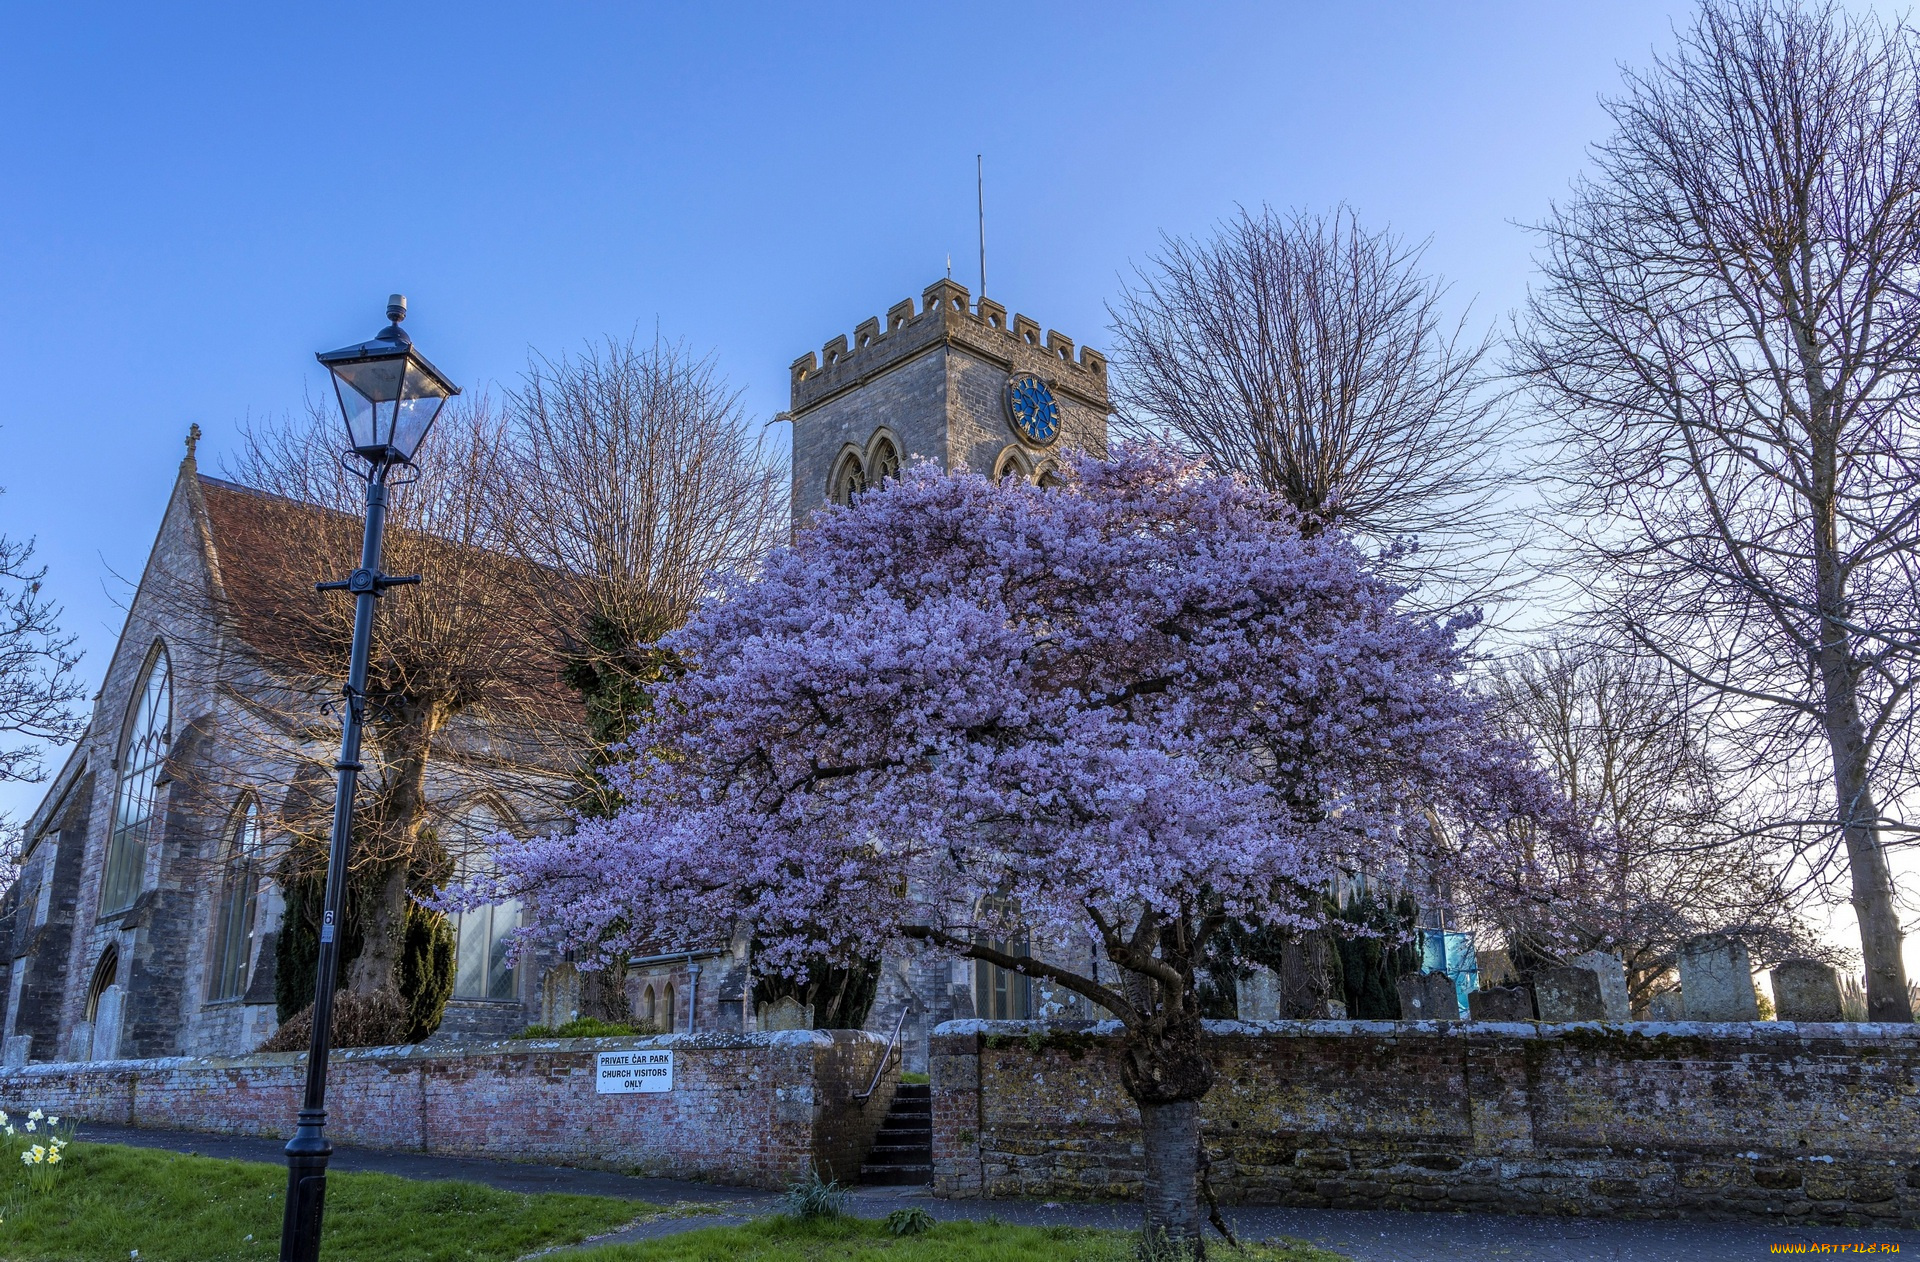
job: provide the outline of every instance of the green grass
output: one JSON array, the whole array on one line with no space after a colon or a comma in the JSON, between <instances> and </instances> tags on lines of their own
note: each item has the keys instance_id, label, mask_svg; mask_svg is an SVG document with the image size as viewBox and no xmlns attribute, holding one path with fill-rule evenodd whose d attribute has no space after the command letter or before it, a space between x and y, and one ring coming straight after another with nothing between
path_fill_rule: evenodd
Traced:
<instances>
[{"instance_id":1,"label":"green grass","mask_svg":"<svg viewBox=\"0 0 1920 1262\"><path fill-rule=\"evenodd\" d=\"M742 1226L704 1229L642 1243L604 1246L564 1253L565 1262L1134 1262L1136 1236L1132 1233L1060 1227L1031 1228L980 1222L946 1222L917 1237L895 1238L876 1220L844 1218L803 1223L784 1217L770 1217ZM1217 1262L1347 1262L1342 1256L1305 1245L1253 1245L1238 1254L1219 1241L1212 1241L1209 1256Z\"/></svg>"},{"instance_id":2,"label":"green grass","mask_svg":"<svg viewBox=\"0 0 1920 1262\"><path fill-rule=\"evenodd\" d=\"M252 1262L277 1258L286 1180L283 1166L222 1160L121 1146L76 1143L68 1150L57 1181L44 1193L32 1192L16 1171L0 1172L0 1257L10 1262L112 1262L129 1259L136 1248L140 1262ZM520 1195L463 1182L422 1182L375 1173L331 1172L328 1178L323 1256L329 1262L507 1262L546 1246L578 1242L655 1211L653 1206L621 1199L555 1194Z\"/></svg>"},{"instance_id":3,"label":"green grass","mask_svg":"<svg viewBox=\"0 0 1920 1262\"><path fill-rule=\"evenodd\" d=\"M926 1085L930 1083L930 1076L926 1073L908 1071L901 1074L899 1080L902 1084L911 1085Z\"/></svg>"},{"instance_id":4,"label":"green grass","mask_svg":"<svg viewBox=\"0 0 1920 1262\"><path fill-rule=\"evenodd\" d=\"M659 1033L650 1027L644 1030L638 1025L606 1022L590 1017L579 1017L555 1027L539 1024L530 1025L510 1038L523 1040L561 1038L618 1037Z\"/></svg>"}]
</instances>

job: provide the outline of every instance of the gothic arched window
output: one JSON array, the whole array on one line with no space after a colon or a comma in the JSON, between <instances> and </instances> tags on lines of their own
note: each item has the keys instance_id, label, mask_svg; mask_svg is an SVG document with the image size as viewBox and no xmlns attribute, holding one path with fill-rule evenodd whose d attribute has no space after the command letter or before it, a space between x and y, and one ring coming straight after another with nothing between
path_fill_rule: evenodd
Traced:
<instances>
[{"instance_id":1,"label":"gothic arched window","mask_svg":"<svg viewBox=\"0 0 1920 1262\"><path fill-rule=\"evenodd\" d=\"M997 456L992 477L995 482L1000 482L1009 477L1014 477L1024 481L1032 481L1032 469L1030 460L1025 452L1016 444L1008 444Z\"/></svg>"},{"instance_id":2,"label":"gothic arched window","mask_svg":"<svg viewBox=\"0 0 1920 1262\"><path fill-rule=\"evenodd\" d=\"M254 943L257 907L264 849L264 836L258 804L250 798L228 843L222 897L215 925L216 938L210 998L219 999L239 997L247 988Z\"/></svg>"},{"instance_id":3,"label":"gothic arched window","mask_svg":"<svg viewBox=\"0 0 1920 1262\"><path fill-rule=\"evenodd\" d=\"M157 794L157 781L171 741L171 683L169 658L164 646L157 644L129 715L121 759L112 830L109 842L102 899L102 914L111 914L129 908L141 892Z\"/></svg>"},{"instance_id":4,"label":"gothic arched window","mask_svg":"<svg viewBox=\"0 0 1920 1262\"><path fill-rule=\"evenodd\" d=\"M102 999L110 988L116 984L119 967L117 947L109 945L99 960L89 985L83 1019L93 1023L98 1017Z\"/></svg>"},{"instance_id":5,"label":"gothic arched window","mask_svg":"<svg viewBox=\"0 0 1920 1262\"><path fill-rule=\"evenodd\" d=\"M893 443L882 437L874 447L870 463L870 484L875 487L883 486L887 481L898 477L900 472L900 456Z\"/></svg>"},{"instance_id":6,"label":"gothic arched window","mask_svg":"<svg viewBox=\"0 0 1920 1262\"><path fill-rule=\"evenodd\" d=\"M458 912L454 918L457 949L454 993L457 998L507 1000L515 998L515 971L510 958L510 936L520 927L521 907L517 899ZM484 838L502 830L500 815L482 806L462 821L467 857L461 865L460 877L469 878L487 870L491 863L481 848Z\"/></svg>"},{"instance_id":7,"label":"gothic arched window","mask_svg":"<svg viewBox=\"0 0 1920 1262\"><path fill-rule=\"evenodd\" d=\"M841 506L848 506L867 486L867 479L863 465L857 456L848 454L837 468L829 490L830 499Z\"/></svg>"},{"instance_id":8,"label":"gothic arched window","mask_svg":"<svg viewBox=\"0 0 1920 1262\"><path fill-rule=\"evenodd\" d=\"M1031 1015L1031 984L1026 975L977 959L974 963L976 1015L982 1020L1023 1020ZM1028 934L1021 932L1007 933L1008 922L1015 919L1015 909L1006 899L982 898L979 909L983 929L975 935L976 944L1009 956L1026 958L1030 953Z\"/></svg>"}]
</instances>

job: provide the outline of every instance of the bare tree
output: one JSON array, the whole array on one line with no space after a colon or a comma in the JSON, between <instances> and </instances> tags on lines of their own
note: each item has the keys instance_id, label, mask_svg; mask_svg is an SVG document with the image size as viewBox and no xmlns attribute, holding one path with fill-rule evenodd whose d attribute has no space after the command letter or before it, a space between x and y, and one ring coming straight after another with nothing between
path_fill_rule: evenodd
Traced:
<instances>
[{"instance_id":1,"label":"bare tree","mask_svg":"<svg viewBox=\"0 0 1920 1262\"><path fill-rule=\"evenodd\" d=\"M59 629L60 610L41 593L46 569L33 566L34 543L0 536L0 732L30 742L0 747L0 781L35 781L44 774L40 742L63 743L78 736L85 724L71 707L86 694L74 673L79 658L72 650L75 638Z\"/></svg>"},{"instance_id":2,"label":"bare tree","mask_svg":"<svg viewBox=\"0 0 1920 1262\"><path fill-rule=\"evenodd\" d=\"M1607 644L1556 639L1490 672L1489 687L1503 732L1534 747L1588 834L1613 839L1604 853L1606 870L1559 881L1559 889L1581 891L1588 905L1559 919L1578 930L1577 948L1601 946L1622 956L1636 1009L1664 987L1682 941L1701 932L1727 931L1747 942L1759 966L1795 955L1826 954L1795 912L1786 873L1774 862L1769 841L1751 829L1743 815L1745 776L1714 757L1688 681L1661 661ZM1534 856L1550 869L1587 856L1570 853ZM1525 924L1501 926L1524 941L1533 937Z\"/></svg>"},{"instance_id":3,"label":"bare tree","mask_svg":"<svg viewBox=\"0 0 1920 1262\"><path fill-rule=\"evenodd\" d=\"M1511 546L1499 503L1502 412L1485 374L1491 335L1476 340L1441 314L1445 285L1421 272L1423 246L1410 246L1389 231L1369 232L1344 205L1328 215L1241 212L1207 241L1169 238L1110 309L1115 337L1115 401L1120 429L1142 437L1170 436L1177 444L1284 497L1311 520L1340 527L1379 548L1416 541L1419 549L1383 558L1394 576L1429 587L1419 599L1437 605L1471 603L1498 591Z\"/></svg>"},{"instance_id":4,"label":"bare tree","mask_svg":"<svg viewBox=\"0 0 1920 1262\"><path fill-rule=\"evenodd\" d=\"M1565 441L1550 465L1559 493L1554 503L1586 585L1634 643L1724 700L1725 734L1786 770L1817 750L1826 770L1821 804L1776 812L1782 829L1808 828L1844 850L1862 942L1872 1020L1911 1020L1887 837L1915 831L1887 811L1915 786L1912 696L1920 644L1920 434L1914 423L1920 330L1920 68L1910 28L1787 0L1713 0L1649 70L1627 73L1623 93L1606 104L1616 130L1592 152L1591 171L1544 224L1544 282L1533 297L1517 360Z\"/></svg>"},{"instance_id":5,"label":"bare tree","mask_svg":"<svg viewBox=\"0 0 1920 1262\"><path fill-rule=\"evenodd\" d=\"M629 733L631 717L647 705L647 689L675 665L652 644L685 621L719 576L748 567L785 536L785 474L741 412L738 393L716 374L712 360L656 338L650 345L610 340L571 356L534 359L507 405L513 428L512 467L498 528L505 545L552 594L552 605L568 610L565 679L586 699L596 745L590 765ZM587 777L587 809L604 811L612 805L610 790L596 777Z\"/></svg>"},{"instance_id":6,"label":"bare tree","mask_svg":"<svg viewBox=\"0 0 1920 1262\"><path fill-rule=\"evenodd\" d=\"M353 878L368 890L364 945L348 972L348 989L360 997L397 992L410 898L449 876L459 815L487 791L511 798L566 782L581 725L577 703L559 684L558 642L567 611L533 595L523 566L501 552L496 530L506 448L503 427L484 402L444 413L423 453L420 479L397 488L390 501L385 570L423 575L421 586L392 588L380 600L367 681L368 769L354 826ZM255 583L229 589L221 611L266 658L266 671L240 697L254 721L227 734L251 777L277 767L290 770L284 824L296 839L295 865L323 860L330 807L330 742L337 724L320 713L345 669L351 634L351 611L312 590L314 582L336 579L358 554L364 504L363 482L340 463L332 418L317 414L245 432L231 473L257 494L222 525L233 546L247 550ZM430 766L457 785L437 800L429 792Z\"/></svg>"}]
</instances>

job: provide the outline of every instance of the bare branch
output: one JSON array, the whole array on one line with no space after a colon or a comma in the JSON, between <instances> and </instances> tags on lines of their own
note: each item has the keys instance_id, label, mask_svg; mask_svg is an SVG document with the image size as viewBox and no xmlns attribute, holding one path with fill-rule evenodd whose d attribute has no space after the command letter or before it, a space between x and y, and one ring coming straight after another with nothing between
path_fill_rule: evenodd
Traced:
<instances>
[{"instance_id":1,"label":"bare branch","mask_svg":"<svg viewBox=\"0 0 1920 1262\"><path fill-rule=\"evenodd\" d=\"M1876 820L1920 786L1920 754L1913 733L1914 610L1920 607L1920 424L1920 43L1909 26L1781 0L1708 0L1674 52L1626 78L1624 93L1606 104L1616 129L1593 153L1592 172L1543 226L1545 279L1532 298L1515 365L1559 431L1549 462L1550 514L1585 589L1615 626L1719 698L1714 739L1771 765L1780 818L1836 818L1859 915L1873 1020L1911 1020L1893 883ZM1794 799L1818 795L1829 807L1809 810ZM1818 758L1825 776L1798 778Z\"/></svg>"},{"instance_id":2,"label":"bare branch","mask_svg":"<svg viewBox=\"0 0 1920 1262\"><path fill-rule=\"evenodd\" d=\"M1361 227L1350 208L1324 216L1243 211L1206 242L1170 238L1111 309L1116 342L1114 395L1120 430L1144 437L1168 436L1187 449L1282 496L1312 521L1337 525L1378 548L1395 578L1432 588L1418 597L1430 605L1460 607L1493 595L1506 584L1512 525L1498 509L1502 412L1484 371L1491 335L1475 341L1460 322L1447 327L1440 311L1445 286L1420 274L1422 248ZM1387 551L1416 541L1416 551Z\"/></svg>"}]
</instances>

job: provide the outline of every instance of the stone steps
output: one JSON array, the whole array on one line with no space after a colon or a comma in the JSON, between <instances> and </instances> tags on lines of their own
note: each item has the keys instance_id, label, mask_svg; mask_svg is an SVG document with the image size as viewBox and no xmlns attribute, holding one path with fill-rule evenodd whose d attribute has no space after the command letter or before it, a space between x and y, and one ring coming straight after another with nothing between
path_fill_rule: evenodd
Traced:
<instances>
[{"instance_id":1,"label":"stone steps","mask_svg":"<svg viewBox=\"0 0 1920 1262\"><path fill-rule=\"evenodd\" d=\"M932 1177L931 1106L930 1087L924 1084L902 1084L898 1088L869 1153L861 1167L860 1180L861 1184L902 1186L928 1183Z\"/></svg>"}]
</instances>

